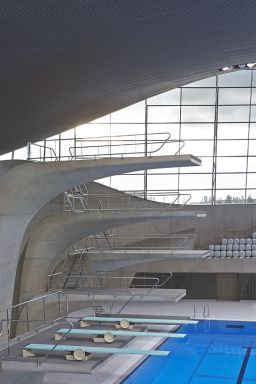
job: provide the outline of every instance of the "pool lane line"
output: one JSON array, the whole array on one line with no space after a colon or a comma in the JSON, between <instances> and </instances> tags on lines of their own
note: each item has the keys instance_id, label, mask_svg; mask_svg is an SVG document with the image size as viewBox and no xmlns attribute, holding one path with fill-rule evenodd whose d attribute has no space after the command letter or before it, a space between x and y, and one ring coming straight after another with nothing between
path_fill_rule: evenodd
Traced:
<instances>
[{"instance_id":1,"label":"pool lane line","mask_svg":"<svg viewBox=\"0 0 256 384\"><path fill-rule=\"evenodd\" d=\"M243 362L237 379L236 384L242 384L244 376L246 369L250 356L251 352L253 348L254 347L247 347L247 348Z\"/></svg>"}]
</instances>

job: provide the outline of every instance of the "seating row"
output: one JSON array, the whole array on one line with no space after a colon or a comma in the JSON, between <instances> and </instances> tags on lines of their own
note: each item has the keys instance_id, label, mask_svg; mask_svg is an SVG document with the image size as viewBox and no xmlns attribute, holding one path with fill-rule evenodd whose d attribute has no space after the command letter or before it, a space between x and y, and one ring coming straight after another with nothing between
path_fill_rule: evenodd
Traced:
<instances>
[{"instance_id":1,"label":"seating row","mask_svg":"<svg viewBox=\"0 0 256 384\"><path fill-rule=\"evenodd\" d=\"M221 243L223 244L221 245L226 245L230 244L231 245L236 244L240 245L238 244L256 244L256 238L251 238L243 239L245 238L238 239L240 238L231 239L233 238L227 239L223 238Z\"/></svg>"},{"instance_id":2,"label":"seating row","mask_svg":"<svg viewBox=\"0 0 256 384\"><path fill-rule=\"evenodd\" d=\"M210 251L210 257L214 257L223 258L227 257L236 258L240 257L241 258L247 257L249 258L254 257L252 258L256 257L256 250L251 251L214 251Z\"/></svg>"},{"instance_id":3,"label":"seating row","mask_svg":"<svg viewBox=\"0 0 256 384\"><path fill-rule=\"evenodd\" d=\"M216 251L243 251L250 250L248 251L255 250L256 250L256 244L239 244L241 245L235 244L232 245L230 244L226 245L209 245L209 250Z\"/></svg>"}]
</instances>

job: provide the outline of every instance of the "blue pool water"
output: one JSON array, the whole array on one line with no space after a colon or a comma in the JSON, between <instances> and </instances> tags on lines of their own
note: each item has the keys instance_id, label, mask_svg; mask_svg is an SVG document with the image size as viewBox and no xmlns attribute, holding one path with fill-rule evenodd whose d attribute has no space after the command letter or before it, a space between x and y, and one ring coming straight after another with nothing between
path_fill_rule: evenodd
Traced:
<instances>
[{"instance_id":1,"label":"blue pool water","mask_svg":"<svg viewBox=\"0 0 256 384\"><path fill-rule=\"evenodd\" d=\"M133 372L123 381L123 384L207 384L227 384L256 383L256 323L252 322L226 321L211 321L201 321L196 325L184 325L179 328L178 333L185 333L188 335L183 339L167 339L158 349L171 351L170 356L162 357L153 356L148 358Z\"/></svg>"}]
</instances>

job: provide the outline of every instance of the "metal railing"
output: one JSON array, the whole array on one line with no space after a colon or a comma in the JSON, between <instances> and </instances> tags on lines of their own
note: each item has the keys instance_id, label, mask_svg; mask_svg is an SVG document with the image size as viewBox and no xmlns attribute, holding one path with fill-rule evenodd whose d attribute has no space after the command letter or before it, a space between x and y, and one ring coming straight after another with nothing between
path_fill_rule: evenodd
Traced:
<instances>
[{"instance_id":1,"label":"metal railing","mask_svg":"<svg viewBox=\"0 0 256 384\"><path fill-rule=\"evenodd\" d=\"M21 339L37 333L41 330L51 325L55 321L62 319L68 314L68 298L67 293L60 291L51 292L46 294L26 301L13 306L11 306L0 311L0 350L6 349L9 356L10 346ZM42 318L38 319L34 319L34 314L39 311L42 315ZM51 305L51 315L49 309L47 304ZM53 307L56 310L53 312Z\"/></svg>"},{"instance_id":2,"label":"metal railing","mask_svg":"<svg viewBox=\"0 0 256 384\"><path fill-rule=\"evenodd\" d=\"M83 184L75 187L69 190L64 192L64 211L69 212L78 213L82 213L80 212L86 213L86 212L88 208L88 198L89 200L88 192L87 188L85 184Z\"/></svg>"},{"instance_id":3,"label":"metal railing","mask_svg":"<svg viewBox=\"0 0 256 384\"><path fill-rule=\"evenodd\" d=\"M146 249L144 250L153 249L151 250L157 249L161 250L162 249L179 250L187 248L191 246L191 245L198 236L195 234L165 235L151 234L134 235L124 236L114 235L110 235L107 242L105 237L99 234L89 236L86 240L86 245L88 250L88 254L93 251L102 249L107 250L112 249L117 250L121 250L125 249L129 250L134 249Z\"/></svg>"},{"instance_id":4,"label":"metal railing","mask_svg":"<svg viewBox=\"0 0 256 384\"><path fill-rule=\"evenodd\" d=\"M69 276L79 280L81 282L75 286L74 289L84 289L88 290L92 292L101 289L112 289L116 294L123 293L135 294L134 289L139 288L145 288L149 289L145 293L147 296L150 292L155 289L160 288L160 279L157 277L145 277L123 276L110 276L104 273L104 274L100 272L96 275L91 276L85 275L71 275ZM48 290L59 289L63 289L64 283L67 277L67 275L63 272L58 272L48 275ZM136 280L140 282L140 284L136 284ZM54 280L57 276L57 281ZM143 279L144 283L141 283Z\"/></svg>"},{"instance_id":5,"label":"metal railing","mask_svg":"<svg viewBox=\"0 0 256 384\"><path fill-rule=\"evenodd\" d=\"M27 160L38 161L44 162L45 161L57 161L59 160L54 149L45 145L42 145L34 143L28 142L27 145Z\"/></svg>"},{"instance_id":6,"label":"metal railing","mask_svg":"<svg viewBox=\"0 0 256 384\"><path fill-rule=\"evenodd\" d=\"M118 194L89 194L85 185L74 188L71 190L64 193L64 211L76 213L98 213L98 214L111 212L115 212L119 213L123 212L154 211L170 211L179 210L189 203L191 199L191 193L181 193L177 191L159 191L161 190L148 191L146 200L143 195L144 191L128 191Z\"/></svg>"},{"instance_id":7,"label":"metal railing","mask_svg":"<svg viewBox=\"0 0 256 384\"><path fill-rule=\"evenodd\" d=\"M89 159L109 158L120 157L122 158L132 156L145 156L145 134L131 134L129 135L123 135L94 137L85 139L76 139L76 145L69 148L70 160ZM173 155L177 155L184 146L186 142L179 140L171 139L171 134L168 132L155 132L147 135L147 156L150 157L156 153L160 152L163 147L169 146L175 144L178 148L174 151Z\"/></svg>"}]
</instances>

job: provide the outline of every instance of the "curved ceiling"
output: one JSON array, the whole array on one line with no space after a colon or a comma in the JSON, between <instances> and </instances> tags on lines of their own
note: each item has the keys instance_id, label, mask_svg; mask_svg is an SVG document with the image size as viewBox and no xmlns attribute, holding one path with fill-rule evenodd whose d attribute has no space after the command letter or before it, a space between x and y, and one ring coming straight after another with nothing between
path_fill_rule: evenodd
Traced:
<instances>
[{"instance_id":1,"label":"curved ceiling","mask_svg":"<svg viewBox=\"0 0 256 384\"><path fill-rule=\"evenodd\" d=\"M35 141L78 125L172 88L216 74L218 68L228 65L249 62L256 62L256 2L251 0L77 0L0 0L0 107L1 119L0 142L0 154L25 145L26 141Z\"/></svg>"}]
</instances>

